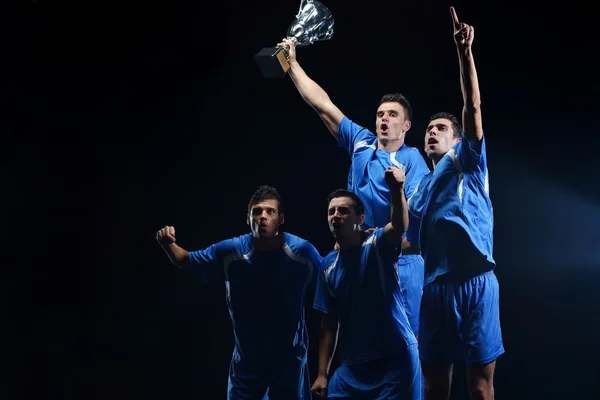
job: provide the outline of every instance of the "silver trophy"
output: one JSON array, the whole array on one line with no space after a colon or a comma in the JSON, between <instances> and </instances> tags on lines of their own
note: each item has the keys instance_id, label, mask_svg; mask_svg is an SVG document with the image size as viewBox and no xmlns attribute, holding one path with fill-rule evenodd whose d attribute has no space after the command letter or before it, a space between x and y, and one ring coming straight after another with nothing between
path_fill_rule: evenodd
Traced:
<instances>
[{"instance_id":1,"label":"silver trophy","mask_svg":"<svg viewBox=\"0 0 600 400\"><path fill-rule=\"evenodd\" d=\"M330 10L320 2L312 0L301 0L300 8L294 20L288 29L287 38L295 43L297 47L303 47L314 43L314 42L327 40L331 38L333 34L334 20ZM258 53L254 57L264 77L269 78L283 78L289 69L287 48L278 46L276 47L264 48Z\"/></svg>"}]
</instances>

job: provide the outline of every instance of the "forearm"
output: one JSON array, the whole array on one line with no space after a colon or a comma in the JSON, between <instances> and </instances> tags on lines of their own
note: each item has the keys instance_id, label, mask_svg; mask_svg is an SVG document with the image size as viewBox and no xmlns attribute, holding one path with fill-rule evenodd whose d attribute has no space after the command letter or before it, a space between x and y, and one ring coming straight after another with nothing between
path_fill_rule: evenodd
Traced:
<instances>
[{"instance_id":1,"label":"forearm","mask_svg":"<svg viewBox=\"0 0 600 400\"><path fill-rule=\"evenodd\" d=\"M289 74L295 86L304 100L319 113L324 111L323 107L327 104L332 103L327 93L314 81L307 75L297 61L293 61L290 65Z\"/></svg>"},{"instance_id":2,"label":"forearm","mask_svg":"<svg viewBox=\"0 0 600 400\"><path fill-rule=\"evenodd\" d=\"M471 48L465 49L460 49L459 47L458 52L460 69L461 87L462 93L463 95L464 107L470 109L478 109L481 105L480 91L479 87L478 80L474 59Z\"/></svg>"},{"instance_id":3,"label":"forearm","mask_svg":"<svg viewBox=\"0 0 600 400\"><path fill-rule=\"evenodd\" d=\"M338 323L336 318L325 314L322 319L321 324L319 343L318 366L318 374L322 376L328 376L329 371L337 343L338 327Z\"/></svg>"},{"instance_id":4,"label":"forearm","mask_svg":"<svg viewBox=\"0 0 600 400\"><path fill-rule=\"evenodd\" d=\"M403 189L391 192L391 223L395 230L399 235L403 235L407 231L409 222L408 207L407 201Z\"/></svg>"},{"instance_id":5,"label":"forearm","mask_svg":"<svg viewBox=\"0 0 600 400\"><path fill-rule=\"evenodd\" d=\"M463 96L463 108L462 112L463 126L463 130L466 136L471 140L476 140L480 141L483 137L482 119L481 112L481 100L477 74L475 66L474 59L471 49L459 49L458 50L460 68L461 88Z\"/></svg>"},{"instance_id":6,"label":"forearm","mask_svg":"<svg viewBox=\"0 0 600 400\"><path fill-rule=\"evenodd\" d=\"M164 250L170 259L172 263L181 268L186 268L190 266L190 261L189 252L176 244L175 242L171 244L166 244L162 245L163 250Z\"/></svg>"}]
</instances>

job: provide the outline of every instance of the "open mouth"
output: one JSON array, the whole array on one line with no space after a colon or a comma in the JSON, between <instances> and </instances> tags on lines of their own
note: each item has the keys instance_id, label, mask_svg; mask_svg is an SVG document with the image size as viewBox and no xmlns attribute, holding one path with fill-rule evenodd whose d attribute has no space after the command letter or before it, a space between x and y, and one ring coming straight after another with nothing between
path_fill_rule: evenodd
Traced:
<instances>
[{"instance_id":1,"label":"open mouth","mask_svg":"<svg viewBox=\"0 0 600 400\"><path fill-rule=\"evenodd\" d=\"M334 230L338 230L341 229L342 224L341 223L341 222L334 221L336 222L332 222L332 228L333 226Z\"/></svg>"},{"instance_id":2,"label":"open mouth","mask_svg":"<svg viewBox=\"0 0 600 400\"><path fill-rule=\"evenodd\" d=\"M430 145L432 144L436 144L439 142L434 138L432 137L428 139L428 143L426 144Z\"/></svg>"},{"instance_id":3,"label":"open mouth","mask_svg":"<svg viewBox=\"0 0 600 400\"><path fill-rule=\"evenodd\" d=\"M388 125L384 123L380 125L380 132L385 133L387 133L388 129Z\"/></svg>"}]
</instances>

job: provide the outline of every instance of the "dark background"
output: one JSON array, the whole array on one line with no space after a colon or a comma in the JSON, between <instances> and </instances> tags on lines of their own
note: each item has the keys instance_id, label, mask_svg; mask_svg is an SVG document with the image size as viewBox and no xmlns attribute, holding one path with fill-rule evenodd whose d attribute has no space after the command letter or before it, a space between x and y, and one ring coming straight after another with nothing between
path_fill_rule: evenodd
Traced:
<instances>
[{"instance_id":1,"label":"dark background","mask_svg":"<svg viewBox=\"0 0 600 400\"><path fill-rule=\"evenodd\" d=\"M249 231L245 223L246 203L257 185L267 183L280 189L287 208L285 230L311 240L324 255L333 244L325 222L325 197L333 188L344 187L350 160L288 80L263 79L251 56L281 40L300 3L280 0L212 2L171 1L35 2L22 0L3 3L0 17L2 81L1 94L2 172L5 219L5 324L6 398L107 399L224 399L232 336L221 283L202 285L191 275L172 266L153 238L162 225L175 225L179 244L191 250ZM501 290L501 310L506 353L498 360L496 386L498 399L577 399L598 397L600 316L599 192L597 188L598 94L595 21L590 6L570 2L559 7L525 2L325 0L336 20L334 38L299 50L299 59L308 74L325 88L342 111L356 122L372 128L379 99L385 92L403 92L412 102L415 117L406 143L420 148L428 116L442 110L460 114L462 103L449 7L455 5L460 19L475 26L474 50L481 86L495 216L495 253ZM465 398L463 376L458 374L453 398ZM312 357L316 350L314 325Z\"/></svg>"}]
</instances>

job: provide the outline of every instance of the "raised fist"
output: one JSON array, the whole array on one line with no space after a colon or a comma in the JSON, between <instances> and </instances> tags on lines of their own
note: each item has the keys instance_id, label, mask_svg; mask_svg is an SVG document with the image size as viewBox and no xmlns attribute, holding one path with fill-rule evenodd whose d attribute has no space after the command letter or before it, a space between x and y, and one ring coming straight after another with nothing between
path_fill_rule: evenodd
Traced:
<instances>
[{"instance_id":1,"label":"raised fist","mask_svg":"<svg viewBox=\"0 0 600 400\"><path fill-rule=\"evenodd\" d=\"M156 240L162 245L167 245L172 244L176 242L175 233L175 228L172 226L165 226L165 227L159 230L156 235Z\"/></svg>"},{"instance_id":2,"label":"raised fist","mask_svg":"<svg viewBox=\"0 0 600 400\"><path fill-rule=\"evenodd\" d=\"M388 167L385 172L385 180L390 190L398 190L403 188L405 183L406 179L403 169L395 167Z\"/></svg>"}]
</instances>

